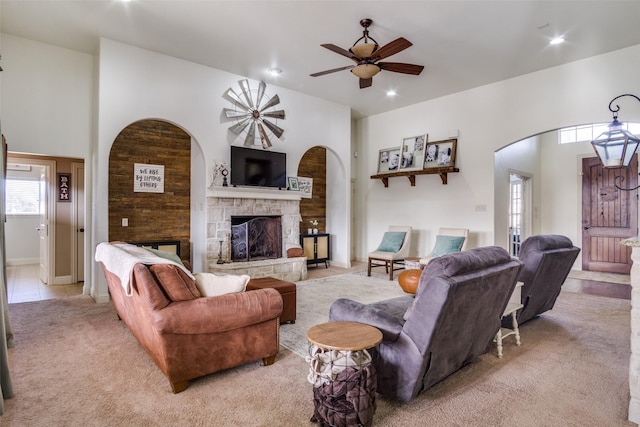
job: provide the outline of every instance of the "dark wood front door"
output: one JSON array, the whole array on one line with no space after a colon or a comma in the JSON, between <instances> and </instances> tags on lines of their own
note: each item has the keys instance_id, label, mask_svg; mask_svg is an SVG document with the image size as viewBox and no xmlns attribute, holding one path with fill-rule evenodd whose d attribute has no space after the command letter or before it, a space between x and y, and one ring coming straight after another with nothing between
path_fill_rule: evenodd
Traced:
<instances>
[{"instance_id":1,"label":"dark wood front door","mask_svg":"<svg viewBox=\"0 0 640 427\"><path fill-rule=\"evenodd\" d=\"M620 241L626 238L638 235L638 190L626 191L616 188L615 183L624 188L635 188L638 184L638 169L635 155L629 168L604 169L597 157L583 159L582 164L583 177L582 182L582 266L583 270L629 274L631 269L630 248L620 245ZM614 183L616 176L622 176L618 180Z\"/></svg>"}]
</instances>

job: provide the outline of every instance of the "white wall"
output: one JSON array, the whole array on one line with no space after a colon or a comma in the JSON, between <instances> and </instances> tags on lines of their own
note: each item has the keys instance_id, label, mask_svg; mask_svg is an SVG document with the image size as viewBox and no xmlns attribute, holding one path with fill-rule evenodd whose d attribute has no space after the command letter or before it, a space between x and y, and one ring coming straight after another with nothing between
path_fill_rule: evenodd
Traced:
<instances>
[{"instance_id":1,"label":"white wall","mask_svg":"<svg viewBox=\"0 0 640 427\"><path fill-rule=\"evenodd\" d=\"M93 59L90 55L42 43L16 37L2 33L3 82L1 96L3 105L2 130L6 137L9 151L88 159L92 134L93 88Z\"/></svg>"},{"instance_id":2,"label":"white wall","mask_svg":"<svg viewBox=\"0 0 640 427\"><path fill-rule=\"evenodd\" d=\"M424 255L432 246L438 227L465 227L471 230L470 247L494 244L494 152L511 143L545 131L575 124L611 121L607 105L612 98L623 93L637 93L640 86L640 45L473 89L358 121L358 188L356 214L362 219L358 224L358 259L366 260L366 253L378 245L382 232L391 224L408 224L414 227L412 255ZM433 175L416 176L416 187L410 187L407 178L390 179L388 188L384 188L380 182L369 178L376 170L378 150L399 144L403 136L428 132L430 141L447 138L451 129L459 129L457 166L461 172L449 175L448 185L442 185L439 178ZM576 206L569 206L561 185L554 192L553 206L549 200L541 213L542 229L570 235L576 244L575 227L559 219L562 214L575 215ZM623 105L620 120L634 120L640 117L640 105ZM568 163L575 164L577 158L571 157L554 163L560 178L574 173L564 169ZM554 182L550 175L547 182Z\"/></svg>"},{"instance_id":3,"label":"white wall","mask_svg":"<svg viewBox=\"0 0 640 427\"><path fill-rule=\"evenodd\" d=\"M151 118L165 120L179 126L189 133L202 151L207 172L193 177L192 184L206 186L209 181L208 174L214 161L229 161L229 145L237 141L227 130L232 123L222 120L222 109L232 106L223 96L227 89L239 90L238 82L242 77L116 42L103 39L100 44L99 65L98 126L96 166L94 177L94 242L107 240L107 199L108 161L111 145L120 131L132 122ZM349 186L347 177L351 175L349 158L351 135L350 108L281 88L268 83L267 95L278 94L281 100L279 106L286 111L286 120L277 123L286 130L282 142L275 142L271 150L287 152L287 174L293 176L297 175L297 166L304 153L313 146L324 146L332 153L328 155L338 181L330 182L331 198L328 202L330 233L336 236L346 236L332 243L332 264L349 266L349 239L350 231ZM99 270L92 278L96 284L94 294L98 299L107 295L107 286ZM191 236L196 251L203 246L206 230ZM200 259L203 254L196 252L193 260ZM252 86L257 87L258 81L249 80ZM200 200L191 200L198 207Z\"/></svg>"},{"instance_id":4,"label":"white wall","mask_svg":"<svg viewBox=\"0 0 640 427\"><path fill-rule=\"evenodd\" d=\"M0 102L2 106L2 133L6 136L9 152L30 153L84 159L87 176L85 184L89 189L91 176L91 163L87 162L90 156L93 133L93 101L94 69L93 56L70 50L1 33L2 45L2 85L0 89ZM85 261L85 283L89 283L91 264ZM85 233L85 247L89 248L91 242L89 233ZM91 204L91 194L87 193L85 202ZM87 214L86 221L90 224L91 218Z\"/></svg>"}]
</instances>

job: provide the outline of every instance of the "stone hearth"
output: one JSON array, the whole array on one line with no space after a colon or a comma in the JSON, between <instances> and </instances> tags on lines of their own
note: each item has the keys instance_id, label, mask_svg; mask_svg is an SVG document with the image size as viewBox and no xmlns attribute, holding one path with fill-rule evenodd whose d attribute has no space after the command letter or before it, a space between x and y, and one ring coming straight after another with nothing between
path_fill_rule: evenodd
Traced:
<instances>
[{"instance_id":1,"label":"stone hearth","mask_svg":"<svg viewBox=\"0 0 640 427\"><path fill-rule=\"evenodd\" d=\"M297 281L306 279L307 272L306 265L306 257L286 258L286 250L293 245L299 246L299 231L300 215L299 211L300 195L287 191L261 188L214 187L208 190L207 199L207 264L209 272L224 272L232 274L248 274L252 277L261 277L270 276L289 281ZM281 258L244 262L230 262L231 256L231 216L281 216L282 240L282 251ZM225 264L217 264L220 255Z\"/></svg>"}]
</instances>

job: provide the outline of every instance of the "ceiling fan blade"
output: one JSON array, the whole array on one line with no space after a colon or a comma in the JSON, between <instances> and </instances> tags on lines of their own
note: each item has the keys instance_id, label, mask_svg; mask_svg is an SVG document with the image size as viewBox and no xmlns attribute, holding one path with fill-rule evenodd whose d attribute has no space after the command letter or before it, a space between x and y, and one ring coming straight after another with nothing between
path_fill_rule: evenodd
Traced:
<instances>
[{"instance_id":1,"label":"ceiling fan blade","mask_svg":"<svg viewBox=\"0 0 640 427\"><path fill-rule=\"evenodd\" d=\"M400 52L406 49L413 44L406 39L401 37L387 44L375 51L372 55L372 60L376 61L380 60Z\"/></svg>"},{"instance_id":2,"label":"ceiling fan blade","mask_svg":"<svg viewBox=\"0 0 640 427\"><path fill-rule=\"evenodd\" d=\"M357 62L359 60L358 59L354 54L349 51L339 47L333 44L321 44L321 46L326 48L334 52L344 56L353 60Z\"/></svg>"},{"instance_id":3,"label":"ceiling fan blade","mask_svg":"<svg viewBox=\"0 0 640 427\"><path fill-rule=\"evenodd\" d=\"M250 123L251 123L250 118L246 118L234 125L229 128L229 130L233 133L237 135L240 135Z\"/></svg>"},{"instance_id":4,"label":"ceiling fan blade","mask_svg":"<svg viewBox=\"0 0 640 427\"><path fill-rule=\"evenodd\" d=\"M223 110L227 118L234 118L251 116L251 112L243 111L239 111L227 108L224 108Z\"/></svg>"},{"instance_id":5,"label":"ceiling fan blade","mask_svg":"<svg viewBox=\"0 0 640 427\"><path fill-rule=\"evenodd\" d=\"M391 62L380 62L376 64L383 70L407 74L418 75L423 71L424 67L419 65Z\"/></svg>"},{"instance_id":6,"label":"ceiling fan blade","mask_svg":"<svg viewBox=\"0 0 640 427\"><path fill-rule=\"evenodd\" d=\"M263 149L267 149L272 146L272 145L262 125L263 124L257 123L257 125Z\"/></svg>"},{"instance_id":7,"label":"ceiling fan blade","mask_svg":"<svg viewBox=\"0 0 640 427\"><path fill-rule=\"evenodd\" d=\"M257 95L256 102L256 108L259 108L261 102L265 92L266 88L266 83L262 81L260 81Z\"/></svg>"},{"instance_id":8,"label":"ceiling fan blade","mask_svg":"<svg viewBox=\"0 0 640 427\"><path fill-rule=\"evenodd\" d=\"M242 89L242 92L246 100L248 105L253 109L254 108L252 99L251 98L251 93L249 83L247 79L246 79L239 81L239 84Z\"/></svg>"},{"instance_id":9,"label":"ceiling fan blade","mask_svg":"<svg viewBox=\"0 0 640 427\"><path fill-rule=\"evenodd\" d=\"M359 79L360 85L360 89L366 88L371 86L372 84L372 78L364 79L360 78L362 79Z\"/></svg>"},{"instance_id":10,"label":"ceiling fan blade","mask_svg":"<svg viewBox=\"0 0 640 427\"><path fill-rule=\"evenodd\" d=\"M355 65L352 65L348 66L332 69L310 74L310 76L315 77L321 76L324 75L331 73L340 71L348 69L351 69L355 67Z\"/></svg>"},{"instance_id":11,"label":"ceiling fan blade","mask_svg":"<svg viewBox=\"0 0 640 427\"><path fill-rule=\"evenodd\" d=\"M260 110L260 112L261 112L280 103L279 97L276 93Z\"/></svg>"},{"instance_id":12,"label":"ceiling fan blade","mask_svg":"<svg viewBox=\"0 0 640 427\"><path fill-rule=\"evenodd\" d=\"M239 96L233 89L229 88L225 95L229 98L236 104L242 108L248 111L251 110L240 98Z\"/></svg>"},{"instance_id":13,"label":"ceiling fan blade","mask_svg":"<svg viewBox=\"0 0 640 427\"><path fill-rule=\"evenodd\" d=\"M285 111L283 110L279 110L275 111L262 113L262 116L267 117L275 118L276 119L280 119L284 120L285 118Z\"/></svg>"},{"instance_id":14,"label":"ceiling fan blade","mask_svg":"<svg viewBox=\"0 0 640 427\"><path fill-rule=\"evenodd\" d=\"M249 128L246 136L244 141L244 145L247 146L251 146L256 144L254 144L255 134L255 126L252 125L256 123L253 121L249 122L252 124Z\"/></svg>"},{"instance_id":15,"label":"ceiling fan blade","mask_svg":"<svg viewBox=\"0 0 640 427\"><path fill-rule=\"evenodd\" d=\"M284 132L284 130L273 123L265 119L262 119L262 123L278 138L282 138L281 137Z\"/></svg>"}]
</instances>

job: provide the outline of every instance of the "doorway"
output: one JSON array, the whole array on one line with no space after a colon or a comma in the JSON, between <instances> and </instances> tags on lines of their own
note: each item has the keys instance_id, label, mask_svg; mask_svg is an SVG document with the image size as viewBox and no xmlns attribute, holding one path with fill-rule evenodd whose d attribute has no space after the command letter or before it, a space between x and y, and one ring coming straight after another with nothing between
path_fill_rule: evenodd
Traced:
<instances>
[{"instance_id":1,"label":"doorway","mask_svg":"<svg viewBox=\"0 0 640 427\"><path fill-rule=\"evenodd\" d=\"M37 184L36 202L39 208L29 215L7 215L7 241L14 242L7 250L7 265L24 265L33 264L37 266L37 277L40 282L47 285L66 285L84 281L84 238L74 239L75 232L84 227L85 204L84 199L84 163L82 159L43 156L9 152L7 159L9 164L17 165L34 171L33 179ZM70 175L71 183L70 198L62 197L58 201L57 178L62 172L64 177Z\"/></svg>"},{"instance_id":2,"label":"doorway","mask_svg":"<svg viewBox=\"0 0 640 427\"><path fill-rule=\"evenodd\" d=\"M597 157L582 158L582 270L614 273L629 274L631 269L631 248L619 244L620 240L638 235L638 190L625 191L620 188L635 188L638 184L638 169L637 154L628 168L604 168Z\"/></svg>"},{"instance_id":3,"label":"doorway","mask_svg":"<svg viewBox=\"0 0 640 427\"><path fill-rule=\"evenodd\" d=\"M509 241L509 251L511 256L518 257L522 241L531 235L531 226L532 222L531 211L531 176L520 172L510 171L509 176Z\"/></svg>"}]
</instances>

